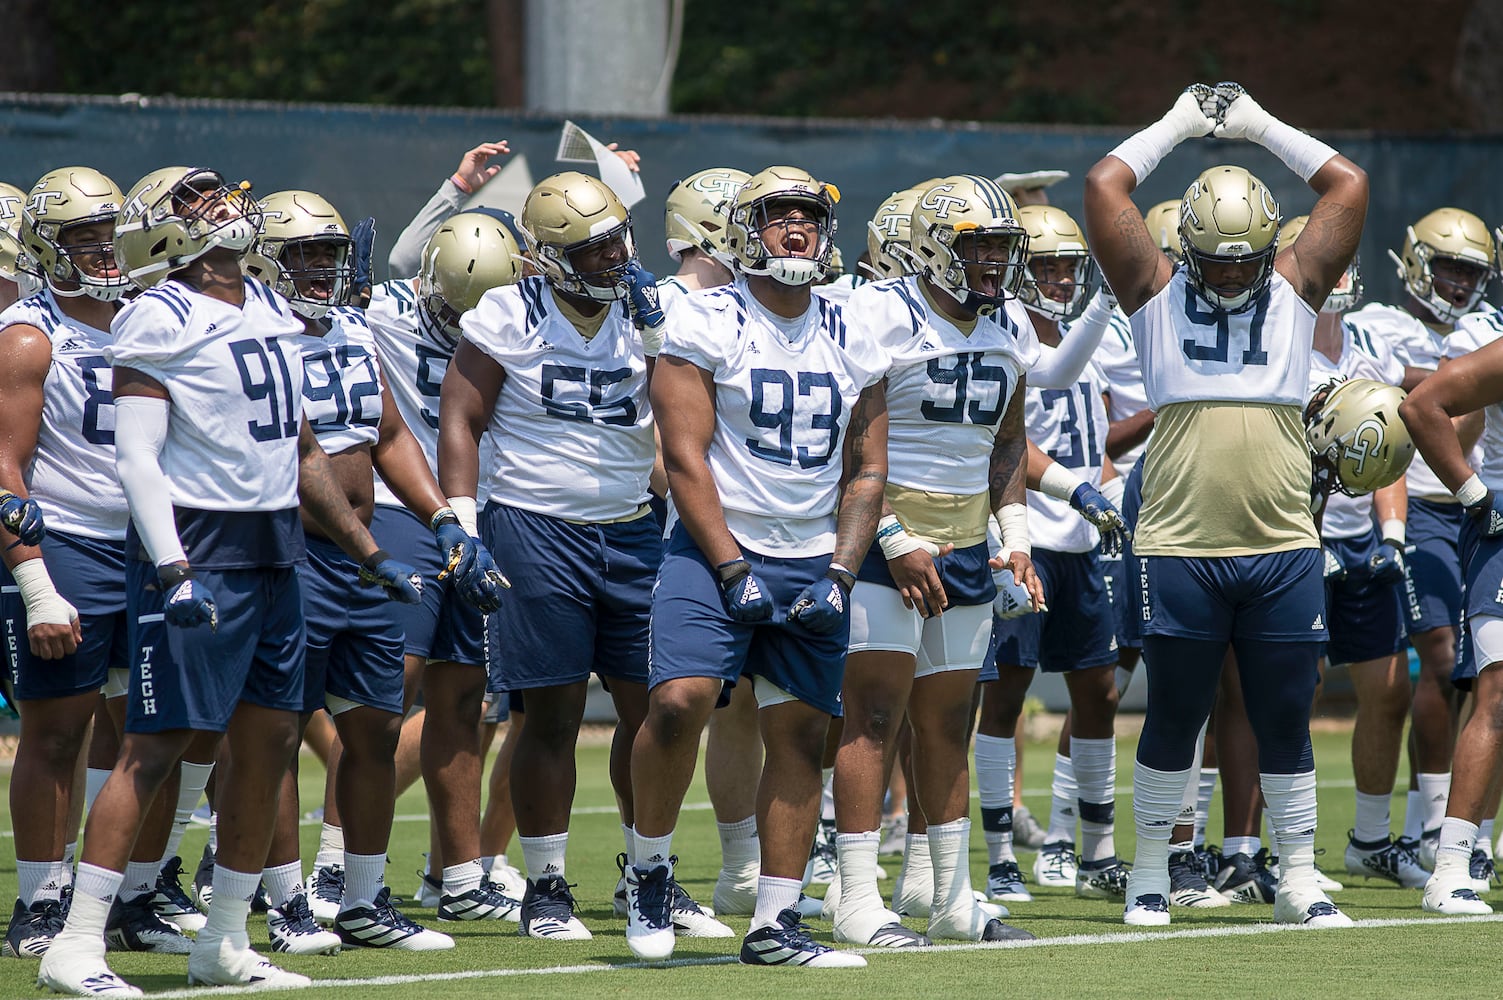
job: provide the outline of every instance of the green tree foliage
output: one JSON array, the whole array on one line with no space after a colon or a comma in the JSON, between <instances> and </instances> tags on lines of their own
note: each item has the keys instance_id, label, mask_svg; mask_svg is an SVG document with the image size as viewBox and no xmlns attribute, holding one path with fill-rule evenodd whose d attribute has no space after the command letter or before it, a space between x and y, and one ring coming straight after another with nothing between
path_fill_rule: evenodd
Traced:
<instances>
[{"instance_id":1,"label":"green tree foliage","mask_svg":"<svg viewBox=\"0 0 1503 1000\"><path fill-rule=\"evenodd\" d=\"M308 0L239 5L188 5L149 0L111 5L104 13L90 0L54 0L48 10L57 60L58 90L77 93L122 93L290 101L488 106L491 102L491 73L487 43L485 0Z\"/></svg>"}]
</instances>

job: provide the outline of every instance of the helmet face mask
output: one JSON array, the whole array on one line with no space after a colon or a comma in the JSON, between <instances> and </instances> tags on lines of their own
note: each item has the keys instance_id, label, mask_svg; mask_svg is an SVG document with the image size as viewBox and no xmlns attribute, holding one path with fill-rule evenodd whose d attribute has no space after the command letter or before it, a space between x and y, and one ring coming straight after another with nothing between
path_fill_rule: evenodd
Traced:
<instances>
[{"instance_id":1,"label":"helmet face mask","mask_svg":"<svg viewBox=\"0 0 1503 1000\"><path fill-rule=\"evenodd\" d=\"M1251 307L1271 284L1278 245L1278 206L1267 186L1241 167L1221 166L1204 171L1187 190L1180 208L1179 233L1189 282L1214 309L1235 313Z\"/></svg>"},{"instance_id":2,"label":"helmet face mask","mask_svg":"<svg viewBox=\"0 0 1503 1000\"><path fill-rule=\"evenodd\" d=\"M731 209L726 244L740 271L747 276L765 276L791 287L809 286L824 276L832 259L836 228L834 208L839 199L838 190L796 167L774 165L752 176L741 188Z\"/></svg>"},{"instance_id":3,"label":"helmet face mask","mask_svg":"<svg viewBox=\"0 0 1503 1000\"><path fill-rule=\"evenodd\" d=\"M211 251L222 249L243 256L261 231L263 212L251 196L248 181L230 188L216 171L197 168L167 167L151 172L137 182L127 194L116 221L115 244L117 260L129 279L141 288L149 288Z\"/></svg>"},{"instance_id":4,"label":"helmet face mask","mask_svg":"<svg viewBox=\"0 0 1503 1000\"><path fill-rule=\"evenodd\" d=\"M264 220L261 208L251 196L249 182L231 187L218 172L210 170L197 170L189 173L172 186L168 194L173 212L188 225L190 234L209 241L211 249L224 249L236 252L247 251L260 231Z\"/></svg>"},{"instance_id":5,"label":"helmet face mask","mask_svg":"<svg viewBox=\"0 0 1503 1000\"><path fill-rule=\"evenodd\" d=\"M1056 322L1069 322L1082 313L1094 289L1096 269L1088 248L1083 230L1062 208L1042 204L1034 204L1020 208L1018 218L1028 236L1028 265L1019 297L1030 310Z\"/></svg>"},{"instance_id":6,"label":"helmet face mask","mask_svg":"<svg viewBox=\"0 0 1503 1000\"><path fill-rule=\"evenodd\" d=\"M978 175L957 175L945 178L923 191L911 215L912 247L928 278L970 313L984 316L1017 295L1025 281L1029 236L1018 220L1018 210L1012 198L993 181Z\"/></svg>"},{"instance_id":7,"label":"helmet face mask","mask_svg":"<svg viewBox=\"0 0 1503 1000\"><path fill-rule=\"evenodd\" d=\"M67 167L44 174L27 197L18 235L29 261L57 295L67 297L86 296L108 302L117 301L131 285L116 263L113 245L113 229L123 197L115 183L97 171L84 167Z\"/></svg>"},{"instance_id":8,"label":"helmet face mask","mask_svg":"<svg viewBox=\"0 0 1503 1000\"><path fill-rule=\"evenodd\" d=\"M286 298L299 315L312 319L323 318L331 308L349 305L354 279L353 245L346 225L338 212L323 197L307 191L281 191L268 196L259 203L264 220L261 233L245 259L245 269Z\"/></svg>"},{"instance_id":9,"label":"helmet face mask","mask_svg":"<svg viewBox=\"0 0 1503 1000\"><path fill-rule=\"evenodd\" d=\"M1306 438L1318 469L1328 474L1336 490L1358 497L1393 484L1404 474L1416 450L1397 408L1407 395L1402 389L1369 379L1334 380L1318 388L1307 406L1305 416Z\"/></svg>"}]
</instances>

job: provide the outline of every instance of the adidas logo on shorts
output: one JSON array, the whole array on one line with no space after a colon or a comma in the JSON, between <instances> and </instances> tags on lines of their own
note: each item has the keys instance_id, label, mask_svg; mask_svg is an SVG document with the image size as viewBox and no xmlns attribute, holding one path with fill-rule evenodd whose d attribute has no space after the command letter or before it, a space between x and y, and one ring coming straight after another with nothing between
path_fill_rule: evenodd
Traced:
<instances>
[{"instance_id":1,"label":"adidas logo on shorts","mask_svg":"<svg viewBox=\"0 0 1503 1000\"><path fill-rule=\"evenodd\" d=\"M1324 627L1323 620L1323 616L1321 613L1317 613L1311 627L1311 630L1322 630Z\"/></svg>"}]
</instances>

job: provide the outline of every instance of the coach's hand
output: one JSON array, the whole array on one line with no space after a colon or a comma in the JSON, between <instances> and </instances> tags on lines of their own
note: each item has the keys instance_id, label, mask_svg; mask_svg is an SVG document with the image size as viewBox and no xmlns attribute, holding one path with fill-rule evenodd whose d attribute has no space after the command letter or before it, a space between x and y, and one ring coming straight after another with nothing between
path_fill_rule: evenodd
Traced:
<instances>
[{"instance_id":1,"label":"coach's hand","mask_svg":"<svg viewBox=\"0 0 1503 1000\"><path fill-rule=\"evenodd\" d=\"M8 491L0 491L0 523L18 538L18 544L33 546L39 545L45 536L46 530L41 507L33 498L22 498Z\"/></svg>"},{"instance_id":2,"label":"coach's hand","mask_svg":"<svg viewBox=\"0 0 1503 1000\"><path fill-rule=\"evenodd\" d=\"M474 554L468 573L455 573L455 585L461 597L481 612L487 614L498 610L502 602L502 591L511 587L511 583L498 567L489 549L477 538L471 538Z\"/></svg>"},{"instance_id":3,"label":"coach's hand","mask_svg":"<svg viewBox=\"0 0 1503 1000\"><path fill-rule=\"evenodd\" d=\"M716 568L728 612L733 620L744 623L757 623L771 620L774 610L771 594L765 585L752 573L750 564L744 559L734 559L720 564Z\"/></svg>"},{"instance_id":4,"label":"coach's hand","mask_svg":"<svg viewBox=\"0 0 1503 1000\"><path fill-rule=\"evenodd\" d=\"M814 634L829 635L836 633L848 617L850 593L856 582L855 576L842 566L833 562L824 577L804 589L794 601L787 616L789 622L798 624Z\"/></svg>"},{"instance_id":5,"label":"coach's hand","mask_svg":"<svg viewBox=\"0 0 1503 1000\"><path fill-rule=\"evenodd\" d=\"M1372 579L1380 584L1397 584L1405 579L1405 565L1402 546L1390 540L1384 540L1368 558L1367 567Z\"/></svg>"},{"instance_id":6,"label":"coach's hand","mask_svg":"<svg viewBox=\"0 0 1503 1000\"><path fill-rule=\"evenodd\" d=\"M1124 545L1131 541L1131 532L1120 512L1101 492L1088 483L1082 483L1072 494L1069 501L1071 507L1097 528L1100 534L1102 554L1111 559L1121 555Z\"/></svg>"},{"instance_id":7,"label":"coach's hand","mask_svg":"<svg viewBox=\"0 0 1503 1000\"><path fill-rule=\"evenodd\" d=\"M378 549L361 563L358 576L362 585L382 587L388 598L406 604L420 603L423 587L422 575L415 569L397 560L384 550Z\"/></svg>"},{"instance_id":8,"label":"coach's hand","mask_svg":"<svg viewBox=\"0 0 1503 1000\"><path fill-rule=\"evenodd\" d=\"M184 629L208 624L212 631L217 631L217 607L208 588L196 580L188 563L170 563L158 567L158 577L164 597L164 619L167 624Z\"/></svg>"}]
</instances>

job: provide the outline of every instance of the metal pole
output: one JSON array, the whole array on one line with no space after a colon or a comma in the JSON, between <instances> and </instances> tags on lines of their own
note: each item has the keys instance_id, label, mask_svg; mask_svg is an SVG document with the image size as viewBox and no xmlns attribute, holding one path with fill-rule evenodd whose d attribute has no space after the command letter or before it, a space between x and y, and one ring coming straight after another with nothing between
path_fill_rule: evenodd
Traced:
<instances>
[{"instance_id":1,"label":"metal pole","mask_svg":"<svg viewBox=\"0 0 1503 1000\"><path fill-rule=\"evenodd\" d=\"M666 89L658 86L670 48L670 0L527 0L524 34L526 47L525 85L527 109L558 113L633 114L667 114L668 104Z\"/></svg>"}]
</instances>

